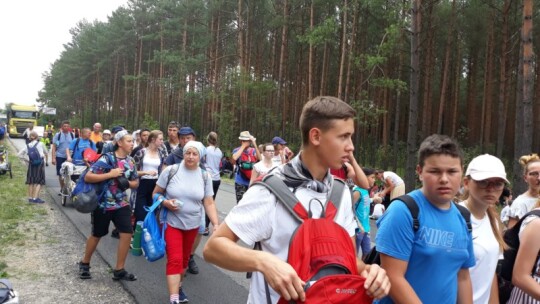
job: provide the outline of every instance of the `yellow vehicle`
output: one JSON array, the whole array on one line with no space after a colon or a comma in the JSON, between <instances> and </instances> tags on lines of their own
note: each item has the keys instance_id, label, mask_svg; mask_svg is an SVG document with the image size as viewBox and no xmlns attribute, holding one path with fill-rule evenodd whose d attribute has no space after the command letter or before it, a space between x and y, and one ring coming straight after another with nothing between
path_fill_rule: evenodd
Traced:
<instances>
[{"instance_id":1,"label":"yellow vehicle","mask_svg":"<svg viewBox=\"0 0 540 304\"><path fill-rule=\"evenodd\" d=\"M6 105L8 124L8 132L10 137L21 137L24 132L32 123L35 127L38 124L39 112L35 106L23 105L11 104Z\"/></svg>"}]
</instances>

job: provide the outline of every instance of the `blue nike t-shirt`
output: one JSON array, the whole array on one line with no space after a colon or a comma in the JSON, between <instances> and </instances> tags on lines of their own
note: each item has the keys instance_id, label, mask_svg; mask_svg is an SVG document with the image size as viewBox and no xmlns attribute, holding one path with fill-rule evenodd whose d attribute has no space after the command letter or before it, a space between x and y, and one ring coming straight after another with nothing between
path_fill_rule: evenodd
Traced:
<instances>
[{"instance_id":1,"label":"blue nike t-shirt","mask_svg":"<svg viewBox=\"0 0 540 304\"><path fill-rule=\"evenodd\" d=\"M440 209L430 203L419 189L408 194L418 203L420 229L414 234L412 214L402 201L394 201L381 218L377 221L378 231L376 237L377 251L400 260L409 261L405 277L423 303L450 303L455 304L457 299L458 285L457 281L458 273L461 269L467 269L475 265L475 259L471 235L468 231L465 220L455 205L451 204L448 210ZM382 299L377 303L394 303L389 296Z\"/></svg>"}]
</instances>

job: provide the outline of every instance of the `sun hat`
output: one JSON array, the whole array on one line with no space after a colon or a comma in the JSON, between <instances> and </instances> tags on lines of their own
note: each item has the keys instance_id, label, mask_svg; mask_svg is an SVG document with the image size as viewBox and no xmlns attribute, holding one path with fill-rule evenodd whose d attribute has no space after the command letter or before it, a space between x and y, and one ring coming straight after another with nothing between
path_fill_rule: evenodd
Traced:
<instances>
[{"instance_id":1,"label":"sun hat","mask_svg":"<svg viewBox=\"0 0 540 304\"><path fill-rule=\"evenodd\" d=\"M239 139L244 141L248 141L253 139L253 136L248 132L250 131L242 131L240 134Z\"/></svg>"},{"instance_id":2,"label":"sun hat","mask_svg":"<svg viewBox=\"0 0 540 304\"><path fill-rule=\"evenodd\" d=\"M280 137L277 136L272 139L272 144L280 144L285 145L288 143L285 140Z\"/></svg>"},{"instance_id":3,"label":"sun hat","mask_svg":"<svg viewBox=\"0 0 540 304\"><path fill-rule=\"evenodd\" d=\"M510 183L508 182L506 173L504 165L500 159L496 157L489 154L484 154L474 158L469 164L466 171L466 176L470 176L474 180L478 180L476 181L485 180L491 178L499 178L503 179L506 183Z\"/></svg>"},{"instance_id":4,"label":"sun hat","mask_svg":"<svg viewBox=\"0 0 540 304\"><path fill-rule=\"evenodd\" d=\"M196 134L194 130L190 127L182 127L178 132L179 135L191 135L196 136Z\"/></svg>"},{"instance_id":5,"label":"sun hat","mask_svg":"<svg viewBox=\"0 0 540 304\"><path fill-rule=\"evenodd\" d=\"M206 150L205 146L200 142L199 141L195 141L191 140L193 141L188 141L184 147L183 148L183 153L185 154L189 148L194 148L198 150L199 155L201 159L205 156Z\"/></svg>"}]
</instances>

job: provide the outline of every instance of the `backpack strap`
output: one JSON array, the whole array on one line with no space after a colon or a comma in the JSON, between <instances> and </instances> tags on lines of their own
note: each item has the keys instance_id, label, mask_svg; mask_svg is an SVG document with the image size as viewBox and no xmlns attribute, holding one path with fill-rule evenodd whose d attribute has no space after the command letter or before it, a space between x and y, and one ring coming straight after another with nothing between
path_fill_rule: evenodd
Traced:
<instances>
[{"instance_id":1,"label":"backpack strap","mask_svg":"<svg viewBox=\"0 0 540 304\"><path fill-rule=\"evenodd\" d=\"M465 220L468 232L471 233L472 231L471 214L469 210L465 207L456 203L453 204L457 207L457 208L462 216Z\"/></svg>"},{"instance_id":2,"label":"backpack strap","mask_svg":"<svg viewBox=\"0 0 540 304\"><path fill-rule=\"evenodd\" d=\"M411 214L413 221L413 229L416 233L419 229L420 225L418 217L419 215L419 208L416 202L412 196L406 194L393 199L390 203L391 203L396 200L399 200L405 203L406 206L409 210Z\"/></svg>"},{"instance_id":3,"label":"backpack strap","mask_svg":"<svg viewBox=\"0 0 540 304\"><path fill-rule=\"evenodd\" d=\"M281 179L273 174L269 174L264 177L261 181L257 181L252 184L258 184L267 188L270 192L276 196L277 200L281 202L289 212L298 222L302 223L304 219L306 219L309 217L307 212L300 202Z\"/></svg>"},{"instance_id":4,"label":"backpack strap","mask_svg":"<svg viewBox=\"0 0 540 304\"><path fill-rule=\"evenodd\" d=\"M173 164L170 171L169 172L169 173L167 181L167 185L169 184L171 180L178 171L179 169L179 164Z\"/></svg>"},{"instance_id":5,"label":"backpack strap","mask_svg":"<svg viewBox=\"0 0 540 304\"><path fill-rule=\"evenodd\" d=\"M80 138L77 138L75 144L74 148L72 152L71 157L73 157L78 149L79 144L80 140Z\"/></svg>"},{"instance_id":6,"label":"backpack strap","mask_svg":"<svg viewBox=\"0 0 540 304\"><path fill-rule=\"evenodd\" d=\"M341 179L334 178L328 201L324 210L324 218L334 219L341 204L341 200L344 190L346 186L345 182ZM351 196L351 205L352 203L352 193Z\"/></svg>"}]
</instances>

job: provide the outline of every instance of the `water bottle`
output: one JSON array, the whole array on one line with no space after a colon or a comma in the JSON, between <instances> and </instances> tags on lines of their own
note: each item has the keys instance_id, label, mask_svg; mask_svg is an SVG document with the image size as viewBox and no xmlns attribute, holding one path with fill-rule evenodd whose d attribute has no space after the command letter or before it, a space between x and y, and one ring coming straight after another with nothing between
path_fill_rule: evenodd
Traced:
<instances>
[{"instance_id":1,"label":"water bottle","mask_svg":"<svg viewBox=\"0 0 540 304\"><path fill-rule=\"evenodd\" d=\"M143 230L143 234L146 245L148 252L145 252L145 254L149 257L154 257L156 254L156 250L152 241L152 237L151 235L145 227Z\"/></svg>"},{"instance_id":2,"label":"water bottle","mask_svg":"<svg viewBox=\"0 0 540 304\"><path fill-rule=\"evenodd\" d=\"M185 203L177 199L175 199L174 202L174 203L180 210L183 206L184 204Z\"/></svg>"}]
</instances>

